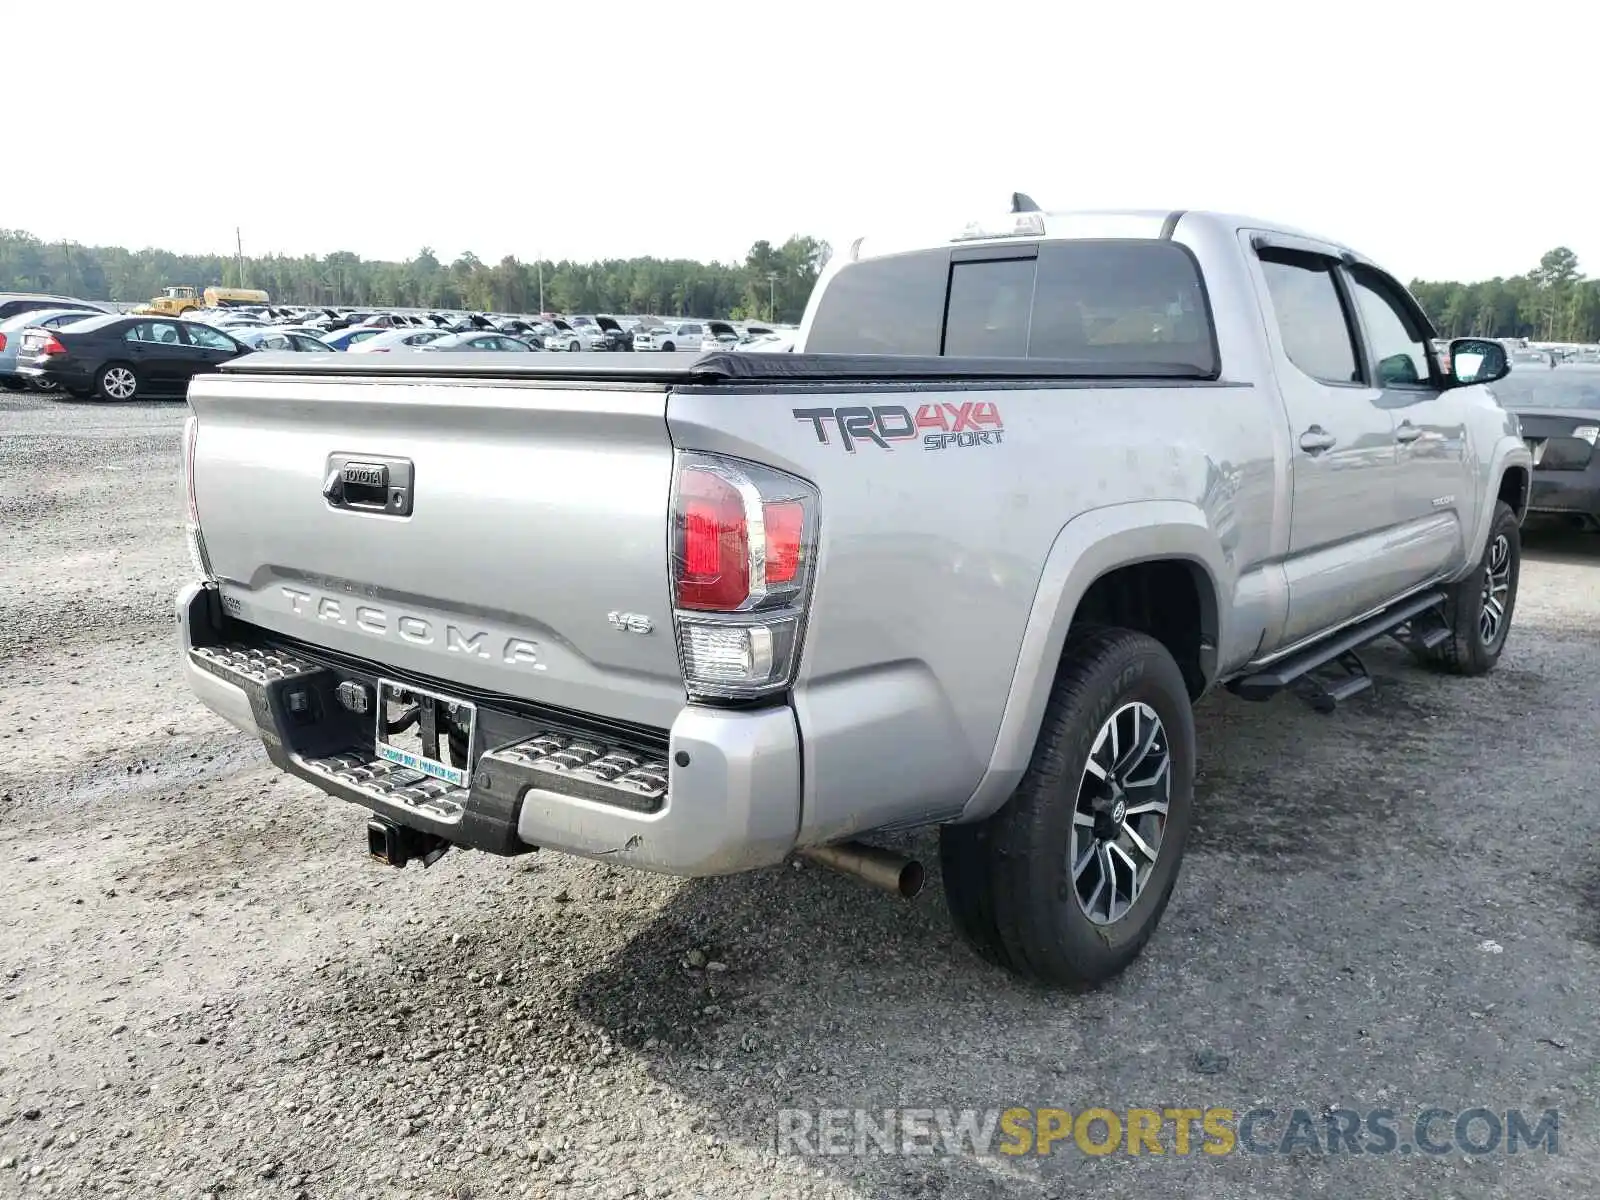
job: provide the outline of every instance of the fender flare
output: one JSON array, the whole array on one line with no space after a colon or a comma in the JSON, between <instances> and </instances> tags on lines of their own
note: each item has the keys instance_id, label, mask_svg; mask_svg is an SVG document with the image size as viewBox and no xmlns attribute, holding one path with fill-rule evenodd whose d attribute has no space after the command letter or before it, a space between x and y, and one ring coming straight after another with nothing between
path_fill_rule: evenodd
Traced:
<instances>
[{"instance_id":1,"label":"fender flare","mask_svg":"<svg viewBox=\"0 0 1600 1200\"><path fill-rule=\"evenodd\" d=\"M1519 522L1524 518L1532 493L1532 455L1520 434L1508 432L1496 441L1489 459L1489 466L1482 476L1486 490L1471 536L1466 543L1466 560L1462 570L1452 577L1452 581L1464 578L1478 568L1486 548L1501 485L1509 469L1521 468L1528 480L1522 511L1517 513ZM1514 419L1508 416L1508 429Z\"/></svg>"},{"instance_id":2,"label":"fender flare","mask_svg":"<svg viewBox=\"0 0 1600 1200\"><path fill-rule=\"evenodd\" d=\"M1219 581L1231 575L1219 540L1199 506L1181 500L1135 501L1093 510L1074 518L1059 531L1046 558L1021 642L1008 696L985 773L957 820L976 821L991 815L1011 796L1031 759L1070 626L1082 598L1096 580L1115 569L1155 560L1184 560L1197 566L1209 583L1209 596L1202 586L1203 634L1214 648L1222 632Z\"/></svg>"}]
</instances>

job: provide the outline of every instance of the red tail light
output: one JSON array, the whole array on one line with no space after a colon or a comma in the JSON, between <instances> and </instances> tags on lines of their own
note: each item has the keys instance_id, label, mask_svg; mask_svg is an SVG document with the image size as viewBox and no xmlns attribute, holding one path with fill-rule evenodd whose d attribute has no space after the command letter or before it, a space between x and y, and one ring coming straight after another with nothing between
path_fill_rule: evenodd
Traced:
<instances>
[{"instance_id":1,"label":"red tail light","mask_svg":"<svg viewBox=\"0 0 1600 1200\"><path fill-rule=\"evenodd\" d=\"M52 334L39 348L38 354L42 356L67 353L66 347Z\"/></svg>"},{"instance_id":2,"label":"red tail light","mask_svg":"<svg viewBox=\"0 0 1600 1200\"><path fill-rule=\"evenodd\" d=\"M671 582L679 655L689 696L698 702L749 701L789 687L797 669L809 599L809 578L818 542L818 492L802 479L753 463L694 452L680 452L673 508Z\"/></svg>"},{"instance_id":3,"label":"red tail light","mask_svg":"<svg viewBox=\"0 0 1600 1200\"><path fill-rule=\"evenodd\" d=\"M677 581L677 603L680 608L708 611L729 611L737 609L749 596L749 533L743 498L733 485L716 473L698 468L686 468L681 476L679 498L682 526L682 569Z\"/></svg>"},{"instance_id":4,"label":"red tail light","mask_svg":"<svg viewBox=\"0 0 1600 1200\"><path fill-rule=\"evenodd\" d=\"M763 507L763 521L766 540L765 579L768 586L793 583L797 579L800 565L805 513L804 506L796 501L767 502Z\"/></svg>"},{"instance_id":5,"label":"red tail light","mask_svg":"<svg viewBox=\"0 0 1600 1200\"><path fill-rule=\"evenodd\" d=\"M6 334L0 332L0 351L4 350L7 344Z\"/></svg>"}]
</instances>

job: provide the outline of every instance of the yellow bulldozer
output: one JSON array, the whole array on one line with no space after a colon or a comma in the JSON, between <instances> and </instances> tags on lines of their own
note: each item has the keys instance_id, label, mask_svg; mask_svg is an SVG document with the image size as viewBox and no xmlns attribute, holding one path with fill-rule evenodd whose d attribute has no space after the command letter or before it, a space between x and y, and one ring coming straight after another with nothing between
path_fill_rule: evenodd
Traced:
<instances>
[{"instance_id":1,"label":"yellow bulldozer","mask_svg":"<svg viewBox=\"0 0 1600 1200\"><path fill-rule=\"evenodd\" d=\"M161 296L155 297L145 306L135 311L144 314L178 316L203 308L211 309L252 305L268 305L270 301L269 293L260 290L229 288L205 288L203 292L188 286L165 287Z\"/></svg>"}]
</instances>

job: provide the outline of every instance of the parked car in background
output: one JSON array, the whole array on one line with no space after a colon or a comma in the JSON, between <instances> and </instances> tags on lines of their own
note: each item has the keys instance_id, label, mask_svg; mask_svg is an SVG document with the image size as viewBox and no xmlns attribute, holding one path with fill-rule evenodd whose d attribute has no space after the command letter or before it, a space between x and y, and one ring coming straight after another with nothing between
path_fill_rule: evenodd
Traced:
<instances>
[{"instance_id":1,"label":"parked car in background","mask_svg":"<svg viewBox=\"0 0 1600 1200\"><path fill-rule=\"evenodd\" d=\"M794 351L797 338L797 331L784 331L765 334L740 343L732 348L735 352L748 353L789 353Z\"/></svg>"},{"instance_id":2,"label":"parked car in background","mask_svg":"<svg viewBox=\"0 0 1600 1200\"><path fill-rule=\"evenodd\" d=\"M56 329L88 319L96 315L81 309L44 309L26 311L0 321L0 387L15 391L28 387L31 381L17 370L18 355L22 344L22 332L27 328ZM40 390L54 390L57 384L44 378L34 378L31 383Z\"/></svg>"},{"instance_id":3,"label":"parked car in background","mask_svg":"<svg viewBox=\"0 0 1600 1200\"><path fill-rule=\"evenodd\" d=\"M631 352L633 348L632 332L615 318L607 315L597 315L594 319L605 338L605 349L614 352Z\"/></svg>"},{"instance_id":4,"label":"parked car in background","mask_svg":"<svg viewBox=\"0 0 1600 1200\"><path fill-rule=\"evenodd\" d=\"M606 351L612 348L605 329L596 317L587 315L578 315L567 318L566 323L577 336L580 344L575 348L589 351Z\"/></svg>"},{"instance_id":5,"label":"parked car in background","mask_svg":"<svg viewBox=\"0 0 1600 1200\"><path fill-rule=\"evenodd\" d=\"M1554 370L1537 361L1522 362L1513 357L1512 372L1490 388L1503 407L1516 415L1532 455L1530 516L1563 518L1587 530L1600 531L1600 454L1595 453L1600 439L1600 367L1580 362L1564 363Z\"/></svg>"},{"instance_id":6,"label":"parked car in background","mask_svg":"<svg viewBox=\"0 0 1600 1200\"><path fill-rule=\"evenodd\" d=\"M410 326L381 332L378 336L358 340L348 348L350 353L382 353L410 348L419 348L435 341L455 336L440 328L418 328Z\"/></svg>"},{"instance_id":7,"label":"parked car in background","mask_svg":"<svg viewBox=\"0 0 1600 1200\"><path fill-rule=\"evenodd\" d=\"M18 370L33 380L54 384L75 397L127 401L150 395L183 395L191 377L250 351L244 344L222 331L200 322L134 315L107 315L89 318L54 330L24 331Z\"/></svg>"},{"instance_id":8,"label":"parked car in background","mask_svg":"<svg viewBox=\"0 0 1600 1200\"><path fill-rule=\"evenodd\" d=\"M500 332L526 340L531 335L535 334L536 328L534 324L520 318L511 317L499 320L494 323L494 327Z\"/></svg>"},{"instance_id":9,"label":"parked car in background","mask_svg":"<svg viewBox=\"0 0 1600 1200\"><path fill-rule=\"evenodd\" d=\"M734 348L744 339L744 335L732 323L720 321L707 321L705 325L706 331L700 346L701 351L726 350Z\"/></svg>"},{"instance_id":10,"label":"parked car in background","mask_svg":"<svg viewBox=\"0 0 1600 1200\"><path fill-rule=\"evenodd\" d=\"M35 293L0 293L0 321L27 312L47 310L78 309L92 314L109 312L106 306L97 303L66 297Z\"/></svg>"},{"instance_id":11,"label":"parked car in background","mask_svg":"<svg viewBox=\"0 0 1600 1200\"><path fill-rule=\"evenodd\" d=\"M358 342L384 334L386 330L363 325L358 325L341 329L326 335L322 340L336 351L345 351Z\"/></svg>"},{"instance_id":12,"label":"parked car in background","mask_svg":"<svg viewBox=\"0 0 1600 1200\"><path fill-rule=\"evenodd\" d=\"M242 344L254 351L280 351L324 353L333 352L333 348L317 338L307 333L270 327L238 329L227 331Z\"/></svg>"},{"instance_id":13,"label":"parked car in background","mask_svg":"<svg viewBox=\"0 0 1600 1200\"><path fill-rule=\"evenodd\" d=\"M697 352L702 349L706 332L705 323L696 321L684 322L667 322L657 327L636 334L634 340L635 349L642 351L651 350L665 352Z\"/></svg>"},{"instance_id":14,"label":"parked car in background","mask_svg":"<svg viewBox=\"0 0 1600 1200\"><path fill-rule=\"evenodd\" d=\"M574 329L563 321L552 321L537 326L536 337L543 350L574 352L582 350L584 346L583 340Z\"/></svg>"},{"instance_id":15,"label":"parked car in background","mask_svg":"<svg viewBox=\"0 0 1600 1200\"><path fill-rule=\"evenodd\" d=\"M536 351L534 347L528 343L504 334L488 332L451 334L415 348L427 351L481 351L523 353Z\"/></svg>"}]
</instances>

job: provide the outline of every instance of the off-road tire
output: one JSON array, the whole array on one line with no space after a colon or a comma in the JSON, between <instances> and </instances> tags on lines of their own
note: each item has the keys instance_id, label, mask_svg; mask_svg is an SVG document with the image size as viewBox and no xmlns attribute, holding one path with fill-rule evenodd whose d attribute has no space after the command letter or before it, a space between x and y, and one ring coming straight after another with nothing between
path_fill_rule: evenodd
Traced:
<instances>
[{"instance_id":1,"label":"off-road tire","mask_svg":"<svg viewBox=\"0 0 1600 1200\"><path fill-rule=\"evenodd\" d=\"M1030 764L1011 799L988 820L941 828L941 863L948 905L955 928L982 958L1040 982L1078 988L1092 987L1120 973L1138 955L1155 930L1175 884L1192 817L1195 739L1191 702L1180 668L1164 646L1145 634L1117 628L1097 628L1069 637ZM1079 904L1069 867L1070 834L1081 780L1095 740L1107 720L1130 702L1142 702L1154 710L1164 728L1171 778L1167 817L1150 879L1127 912L1110 924L1094 924Z\"/></svg>"},{"instance_id":2,"label":"off-road tire","mask_svg":"<svg viewBox=\"0 0 1600 1200\"><path fill-rule=\"evenodd\" d=\"M1453 586L1442 614L1451 631L1451 636L1439 646L1418 655L1426 664L1451 673L1467 676L1483 675L1492 670L1499 660L1511 628L1520 576L1520 530L1514 511L1505 501L1497 501L1483 556L1476 570ZM1481 628L1492 570L1501 538L1504 538L1506 589L1503 594L1503 610L1493 637L1485 641Z\"/></svg>"}]
</instances>

